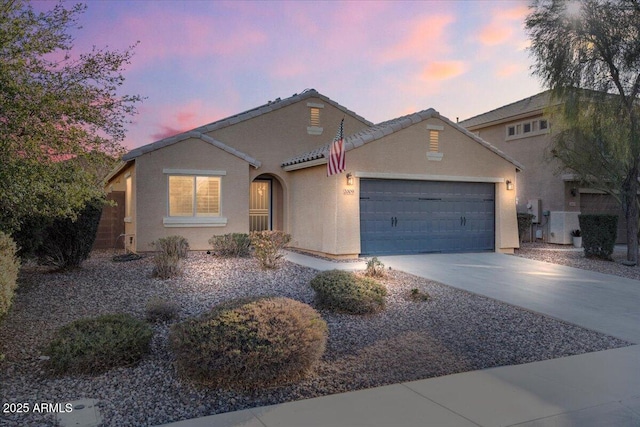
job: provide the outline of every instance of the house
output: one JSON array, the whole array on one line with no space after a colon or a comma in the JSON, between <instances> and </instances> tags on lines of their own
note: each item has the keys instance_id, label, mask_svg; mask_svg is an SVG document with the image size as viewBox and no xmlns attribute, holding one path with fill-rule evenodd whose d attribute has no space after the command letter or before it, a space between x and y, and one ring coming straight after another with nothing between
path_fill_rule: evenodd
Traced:
<instances>
[{"instance_id":1,"label":"house","mask_svg":"<svg viewBox=\"0 0 640 427\"><path fill-rule=\"evenodd\" d=\"M193 250L210 249L208 241L213 235L269 229L282 230L292 235L291 247L336 258L378 254L485 250L511 253L518 245L514 184L521 164L490 144L430 109L375 125L313 89L301 93L132 150L123 157L123 163L108 177L107 192L124 192L125 245L135 251L151 250L149 243L161 237L177 234L187 237ZM347 171L328 177L326 165L329 145L343 117Z\"/></svg>"},{"instance_id":2,"label":"house","mask_svg":"<svg viewBox=\"0 0 640 427\"><path fill-rule=\"evenodd\" d=\"M571 244L570 231L579 228L578 215L582 213L609 213L619 215L618 232L618 243L626 243L626 223L624 214L614 198L602 192L581 186L574 175L562 172L561 164L547 155L547 150L553 139L553 124L545 111L550 105L558 105L558 101L553 101L549 90L470 118L460 122L460 125L523 164L526 168L517 175L517 212L527 212L534 215L531 237L558 244Z\"/></svg>"}]
</instances>

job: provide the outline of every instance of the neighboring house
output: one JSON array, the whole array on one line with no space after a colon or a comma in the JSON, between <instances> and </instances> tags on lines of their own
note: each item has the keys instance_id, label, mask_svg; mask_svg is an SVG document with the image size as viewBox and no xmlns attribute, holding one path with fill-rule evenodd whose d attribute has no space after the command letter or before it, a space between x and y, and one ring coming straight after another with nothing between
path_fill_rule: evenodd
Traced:
<instances>
[{"instance_id":1,"label":"neighboring house","mask_svg":"<svg viewBox=\"0 0 640 427\"><path fill-rule=\"evenodd\" d=\"M514 184L521 165L506 154L430 109L375 125L314 90L308 90L283 100L279 99L254 109L133 150L123 157L123 164L108 177L107 190L125 192L125 228L127 248L137 251L151 250L149 243L161 237L178 234L187 238L193 250L209 249L208 240L214 235L270 229L285 231L293 236L290 246L309 252L336 257L352 257L362 254L382 254L486 250L510 253L518 246ZM325 155L343 117L346 153L346 173L327 177Z\"/></svg>"},{"instance_id":2,"label":"neighboring house","mask_svg":"<svg viewBox=\"0 0 640 427\"><path fill-rule=\"evenodd\" d=\"M460 122L459 124L509 155L524 165L525 170L517 175L517 211L535 214L531 237L558 244L571 244L570 231L579 228L578 215L582 213L611 213L619 215L618 243L626 243L626 224L624 215L614 198L599 191L583 187L576 180L574 175L560 172L562 167L557 160L550 160L546 152L552 140L553 124L545 114L545 110L551 103L550 91L546 91Z\"/></svg>"}]
</instances>

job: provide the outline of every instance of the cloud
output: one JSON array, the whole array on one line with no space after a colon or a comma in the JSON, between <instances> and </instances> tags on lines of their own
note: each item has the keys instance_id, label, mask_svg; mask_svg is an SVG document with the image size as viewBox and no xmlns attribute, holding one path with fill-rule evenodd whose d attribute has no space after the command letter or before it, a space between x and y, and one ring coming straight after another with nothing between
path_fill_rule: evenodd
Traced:
<instances>
[{"instance_id":1,"label":"cloud","mask_svg":"<svg viewBox=\"0 0 640 427\"><path fill-rule=\"evenodd\" d=\"M529 13L529 8L525 3L510 8L500 9L495 12L496 19L505 20L518 21L522 22Z\"/></svg>"},{"instance_id":2,"label":"cloud","mask_svg":"<svg viewBox=\"0 0 640 427\"><path fill-rule=\"evenodd\" d=\"M507 64L502 64L496 67L495 75L500 78L506 78L511 77L517 75L521 75L525 73L527 68L523 64L515 63L509 63Z\"/></svg>"},{"instance_id":3,"label":"cloud","mask_svg":"<svg viewBox=\"0 0 640 427\"><path fill-rule=\"evenodd\" d=\"M116 9L120 14L104 20L99 19L101 14L109 14L110 3L95 2L90 4L89 12L93 15L91 24L79 32L76 45L80 51L90 50L93 45L108 46L112 49L124 49L139 41L130 69L138 69L158 61L169 60L175 63L185 59L199 59L212 56L223 57L246 55L264 46L268 41L267 33L245 16L229 18L233 11L233 4L219 2L201 3L199 8L190 8L179 2L146 2L134 3L130 8Z\"/></svg>"},{"instance_id":4,"label":"cloud","mask_svg":"<svg viewBox=\"0 0 640 427\"><path fill-rule=\"evenodd\" d=\"M502 44L509 40L513 33L513 29L508 26L490 25L483 28L480 32L478 36L479 41L483 44L490 46Z\"/></svg>"},{"instance_id":5,"label":"cloud","mask_svg":"<svg viewBox=\"0 0 640 427\"><path fill-rule=\"evenodd\" d=\"M522 3L514 7L497 9L490 11L491 16L488 24L481 28L477 36L480 43L486 46L494 46L509 43L513 40L513 36L520 31L525 18L528 13L528 7Z\"/></svg>"},{"instance_id":6,"label":"cloud","mask_svg":"<svg viewBox=\"0 0 640 427\"><path fill-rule=\"evenodd\" d=\"M238 111L231 111L217 108L210 103L199 99L195 99L186 102L180 105L171 104L169 105L165 104L153 107L154 112L148 111L145 116L153 119L145 125L151 133L147 136L152 140L145 143L162 139L196 128L236 113Z\"/></svg>"},{"instance_id":7,"label":"cloud","mask_svg":"<svg viewBox=\"0 0 640 427\"><path fill-rule=\"evenodd\" d=\"M403 23L400 33L407 33L400 40L385 49L381 50L377 60L383 63L388 63L408 59L423 58L426 56L432 57L435 55L440 55L450 51L445 39L445 29L456 20L452 14L446 14L442 13L418 18L409 23Z\"/></svg>"},{"instance_id":8,"label":"cloud","mask_svg":"<svg viewBox=\"0 0 640 427\"><path fill-rule=\"evenodd\" d=\"M460 75L464 73L466 68L464 61L437 61L435 62L431 62L426 66L422 75L425 80L446 80Z\"/></svg>"}]
</instances>

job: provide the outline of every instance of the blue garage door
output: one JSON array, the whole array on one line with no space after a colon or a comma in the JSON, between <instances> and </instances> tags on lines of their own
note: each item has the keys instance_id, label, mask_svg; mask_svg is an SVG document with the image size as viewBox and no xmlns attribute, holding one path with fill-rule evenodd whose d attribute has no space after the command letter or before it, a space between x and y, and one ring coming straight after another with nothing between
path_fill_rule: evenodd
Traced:
<instances>
[{"instance_id":1,"label":"blue garage door","mask_svg":"<svg viewBox=\"0 0 640 427\"><path fill-rule=\"evenodd\" d=\"M388 180L361 179L360 184L360 210L361 252L366 255L385 254L403 254L437 252L458 252L493 251L495 243L495 185L491 183L442 182L430 181Z\"/></svg>"}]
</instances>

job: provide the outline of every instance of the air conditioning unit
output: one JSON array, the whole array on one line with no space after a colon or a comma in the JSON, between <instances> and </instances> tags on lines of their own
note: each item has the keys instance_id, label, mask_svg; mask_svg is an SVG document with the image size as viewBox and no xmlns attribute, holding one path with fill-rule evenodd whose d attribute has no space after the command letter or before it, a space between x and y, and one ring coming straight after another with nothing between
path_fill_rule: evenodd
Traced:
<instances>
[{"instance_id":1,"label":"air conditioning unit","mask_svg":"<svg viewBox=\"0 0 640 427\"><path fill-rule=\"evenodd\" d=\"M581 212L571 211L551 211L549 219L549 237L548 239L549 243L560 244L571 244L572 242L571 231L579 228L578 214Z\"/></svg>"}]
</instances>

